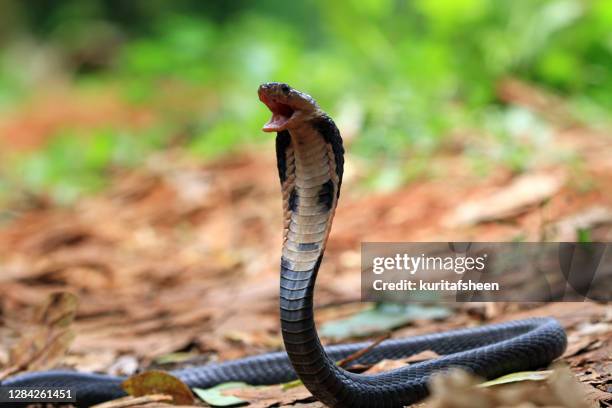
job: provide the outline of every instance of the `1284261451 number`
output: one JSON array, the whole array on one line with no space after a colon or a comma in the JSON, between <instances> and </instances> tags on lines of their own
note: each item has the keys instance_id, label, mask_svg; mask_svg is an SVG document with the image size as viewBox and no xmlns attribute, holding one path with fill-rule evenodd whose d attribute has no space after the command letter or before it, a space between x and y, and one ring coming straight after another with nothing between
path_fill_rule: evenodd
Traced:
<instances>
[{"instance_id":1,"label":"1284261451 number","mask_svg":"<svg viewBox=\"0 0 612 408\"><path fill-rule=\"evenodd\" d=\"M76 400L74 390L67 388L55 388L13 387L0 387L0 403L3 402L73 402Z\"/></svg>"}]
</instances>

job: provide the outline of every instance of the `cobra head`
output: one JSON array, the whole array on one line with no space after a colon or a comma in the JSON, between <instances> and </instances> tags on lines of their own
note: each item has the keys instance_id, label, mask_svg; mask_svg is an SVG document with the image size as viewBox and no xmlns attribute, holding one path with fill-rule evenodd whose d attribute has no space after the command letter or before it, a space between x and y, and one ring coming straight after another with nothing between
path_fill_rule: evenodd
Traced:
<instances>
[{"instance_id":1,"label":"cobra head","mask_svg":"<svg viewBox=\"0 0 612 408\"><path fill-rule=\"evenodd\" d=\"M259 99L269 108L272 113L272 118L261 128L265 132L278 132L298 127L303 123L316 116L319 111L319 107L315 101L311 96L296 90L284 83L270 82L261 85L258 90Z\"/></svg>"}]
</instances>

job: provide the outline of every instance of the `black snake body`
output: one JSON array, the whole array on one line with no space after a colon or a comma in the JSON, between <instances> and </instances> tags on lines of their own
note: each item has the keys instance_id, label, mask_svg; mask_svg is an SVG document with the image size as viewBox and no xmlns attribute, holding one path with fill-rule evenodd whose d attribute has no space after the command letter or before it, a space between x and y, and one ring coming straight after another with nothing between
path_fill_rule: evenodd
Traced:
<instances>
[{"instance_id":1,"label":"black snake body","mask_svg":"<svg viewBox=\"0 0 612 408\"><path fill-rule=\"evenodd\" d=\"M280 294L280 312L281 326L286 352L271 353L207 366L181 369L171 372L191 387L207 388L227 381L242 381L254 385L286 382L299 377L317 399L332 407L402 407L427 396L427 381L434 372L458 366L486 378L491 378L512 372L543 367L562 354L566 346L566 335L556 320L549 318L537 318L409 338L387 340L354 362L366 364L381 360L402 358L426 350L433 350L442 357L374 375L355 374L338 367L335 362L365 347L367 343L340 345L323 348L318 338L313 315L313 299L316 276L322 259L339 195L342 180L344 151L340 135L333 121L322 111L311 97L280 83L271 83L260 86L259 97L272 111L272 118L264 127L264 131L277 132L276 144L278 168L283 196L284 222L284 238L281 261ZM2 384L7 386L68 387L75 388L79 406L87 406L125 395L120 385L123 378L104 375L61 371L26 373L9 379Z\"/></svg>"}]
</instances>

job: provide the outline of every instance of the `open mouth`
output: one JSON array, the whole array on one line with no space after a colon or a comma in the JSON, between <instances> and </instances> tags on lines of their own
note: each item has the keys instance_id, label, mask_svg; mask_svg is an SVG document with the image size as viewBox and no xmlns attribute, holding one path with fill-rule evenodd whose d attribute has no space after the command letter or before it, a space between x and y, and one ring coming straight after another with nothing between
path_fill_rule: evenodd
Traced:
<instances>
[{"instance_id":1,"label":"open mouth","mask_svg":"<svg viewBox=\"0 0 612 408\"><path fill-rule=\"evenodd\" d=\"M284 130L287 124L295 111L289 105L274 101L264 93L260 93L259 96L260 100L269 108L272 113L272 116L268 122L263 126L262 130L266 132L276 132Z\"/></svg>"}]
</instances>

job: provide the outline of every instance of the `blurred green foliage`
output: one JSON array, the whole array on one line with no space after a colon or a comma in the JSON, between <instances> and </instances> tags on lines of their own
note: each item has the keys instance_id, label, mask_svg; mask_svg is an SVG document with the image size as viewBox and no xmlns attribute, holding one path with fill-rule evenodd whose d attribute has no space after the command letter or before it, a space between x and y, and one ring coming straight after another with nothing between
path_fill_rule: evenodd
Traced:
<instances>
[{"instance_id":1,"label":"blurred green foliage","mask_svg":"<svg viewBox=\"0 0 612 408\"><path fill-rule=\"evenodd\" d=\"M612 3L608 0L412 0L349 0L333 2L316 0L288 3L280 0L248 1L108 1L43 1L40 7L16 0L6 1L0 7L0 26L5 50L0 64L0 106L12 105L34 93L33 80L14 58L12 45L26 38L38 46L50 46L60 56L61 66L78 86L97 87L118 86L128 103L155 107L167 139L177 132L186 133L185 144L189 151L207 156L223 153L245 143L265 139L258 130L269 114L256 98L257 84L271 80L287 82L316 96L322 107L336 118L348 106L356 107L347 120L359 121L359 131L351 151L386 163L380 180L372 182L385 188L407 181L421 170L406 171L406 157L423 157L437 151L456 129L493 136L495 144L466 149L478 169L486 169L487 160L520 171L532 165L533 152L546 144L546 123L515 107L503 105L495 92L501 78L516 77L538 84L565 97L575 113L590 121L607 120L612 104ZM125 131L93 131L91 135L64 135L42 152L37 152L21 166L27 185L62 185L80 172L76 185L98 186L100 173L125 149ZM55 164L71 149L94 153L69 164ZM148 146L164 146L160 132L152 130L153 140Z\"/></svg>"},{"instance_id":2,"label":"blurred green foliage","mask_svg":"<svg viewBox=\"0 0 612 408\"><path fill-rule=\"evenodd\" d=\"M12 156L9 163L14 172L21 175L20 181L32 191L43 191L49 186L53 186L53 196L59 204L70 203L82 193L92 192L104 186L107 176L115 166L122 167L138 164L144 155L162 147L164 136L156 130L137 137L133 134L127 134L111 129L97 129L92 131L85 137L68 133L61 134L53 138L44 149L29 153L24 156L19 154Z\"/></svg>"}]
</instances>

